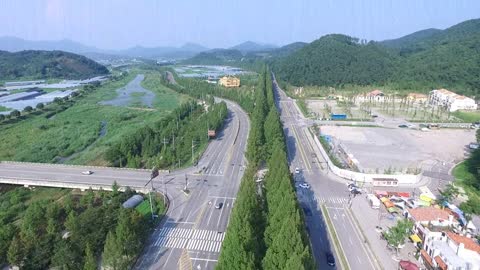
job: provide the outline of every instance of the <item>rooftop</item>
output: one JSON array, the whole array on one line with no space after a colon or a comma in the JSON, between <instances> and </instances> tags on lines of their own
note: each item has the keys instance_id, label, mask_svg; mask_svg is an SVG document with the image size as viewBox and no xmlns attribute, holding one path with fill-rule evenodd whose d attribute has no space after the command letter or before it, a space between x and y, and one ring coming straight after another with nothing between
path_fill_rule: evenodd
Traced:
<instances>
[{"instance_id":1,"label":"rooftop","mask_svg":"<svg viewBox=\"0 0 480 270\"><path fill-rule=\"evenodd\" d=\"M462 243L464 244L465 249L467 249L480 253L480 246L476 241L471 238L464 236L451 232L447 232L448 237L453 241L457 243L457 244Z\"/></svg>"},{"instance_id":2,"label":"rooftop","mask_svg":"<svg viewBox=\"0 0 480 270\"><path fill-rule=\"evenodd\" d=\"M444 220L448 220L451 213L450 211L443 209L441 209L431 206L427 207L421 207L413 209L408 209L409 214L412 216L415 221L434 221L439 219Z\"/></svg>"}]
</instances>

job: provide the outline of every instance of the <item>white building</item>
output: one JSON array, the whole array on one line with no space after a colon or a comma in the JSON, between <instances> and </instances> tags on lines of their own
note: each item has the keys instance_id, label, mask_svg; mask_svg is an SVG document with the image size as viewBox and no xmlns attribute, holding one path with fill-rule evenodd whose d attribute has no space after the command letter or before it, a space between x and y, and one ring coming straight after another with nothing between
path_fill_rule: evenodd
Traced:
<instances>
[{"instance_id":1,"label":"white building","mask_svg":"<svg viewBox=\"0 0 480 270\"><path fill-rule=\"evenodd\" d=\"M451 232L435 232L437 233L432 233L425 239L424 248L421 252L421 259L427 268L428 269L438 269L445 270L449 269L462 270L480 270L480 246L474 239Z\"/></svg>"},{"instance_id":2,"label":"white building","mask_svg":"<svg viewBox=\"0 0 480 270\"><path fill-rule=\"evenodd\" d=\"M459 95L448 90L444 89L439 89L437 90L432 90L429 95L429 104L435 106L441 106L447 108L451 112L459 110L477 110L477 105L474 100L465 96Z\"/></svg>"}]
</instances>

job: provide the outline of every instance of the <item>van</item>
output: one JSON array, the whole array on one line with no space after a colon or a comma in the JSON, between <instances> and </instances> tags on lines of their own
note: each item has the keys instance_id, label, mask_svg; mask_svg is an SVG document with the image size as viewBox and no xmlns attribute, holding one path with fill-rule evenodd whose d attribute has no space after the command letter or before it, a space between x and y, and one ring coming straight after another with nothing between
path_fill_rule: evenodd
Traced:
<instances>
[{"instance_id":1,"label":"van","mask_svg":"<svg viewBox=\"0 0 480 270\"><path fill-rule=\"evenodd\" d=\"M367 194L367 200L368 200L370 205L372 209L379 209L380 207L380 200L373 194Z\"/></svg>"}]
</instances>

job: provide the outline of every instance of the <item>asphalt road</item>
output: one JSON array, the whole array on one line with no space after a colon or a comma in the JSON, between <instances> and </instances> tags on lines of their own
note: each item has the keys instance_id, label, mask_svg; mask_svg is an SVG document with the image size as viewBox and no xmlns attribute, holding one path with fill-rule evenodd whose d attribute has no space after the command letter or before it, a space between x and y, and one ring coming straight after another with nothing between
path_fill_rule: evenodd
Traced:
<instances>
[{"instance_id":1,"label":"asphalt road","mask_svg":"<svg viewBox=\"0 0 480 270\"><path fill-rule=\"evenodd\" d=\"M217 261L224 235L239 186L246 162L244 155L250 126L247 114L236 104L232 102L228 102L229 115L224 130L218 133L217 139L212 140L199 162L197 168L193 168L167 176L167 193L170 200L170 207L163 222L151 236L143 255L139 258L135 269L180 269L190 263L194 269L213 269ZM187 173L189 195L181 191L185 184L185 173ZM158 180L154 185L160 189L164 188ZM202 174L195 175L191 173L202 169ZM217 209L219 203L223 204L221 208Z\"/></svg>"},{"instance_id":2,"label":"asphalt road","mask_svg":"<svg viewBox=\"0 0 480 270\"><path fill-rule=\"evenodd\" d=\"M274 87L287 142L288 155L292 172L299 167L300 173L294 175L298 199L305 213L307 230L309 234L315 258L319 269L332 269L326 262L325 252L332 252L336 259L336 268L341 269L339 259L322 216L320 205L325 203L329 215L339 239L343 251L346 256L349 269L375 269L372 260L372 255L366 251L356 226L347 208L350 201L349 194L345 182L338 179L327 170L325 161L317 150L312 137L308 130L309 121L303 117L293 100L287 96L274 81ZM311 187L307 189L299 187L299 183L308 183Z\"/></svg>"},{"instance_id":3,"label":"asphalt road","mask_svg":"<svg viewBox=\"0 0 480 270\"><path fill-rule=\"evenodd\" d=\"M223 130L218 133L216 138L212 139L199 161L197 166L159 175L153 182L154 190L166 193L170 203L165 217L149 238L143 253L138 260L135 269L178 269L181 265L188 266L183 269L191 269L190 265L196 269L213 269L217 261L226 229L241 179L243 175L246 161L244 155L250 127L248 116L237 104L224 100L227 104L228 114ZM136 170L100 167L78 166L6 162L0 162L0 178L9 179L20 179L36 181L51 181L65 183L78 183L90 185L101 185L110 186L115 181L122 186L129 186L133 188L143 188L150 178L150 170ZM92 170L92 175L83 175L81 171ZM188 193L183 191L187 184ZM223 207L217 209L221 202Z\"/></svg>"}]
</instances>

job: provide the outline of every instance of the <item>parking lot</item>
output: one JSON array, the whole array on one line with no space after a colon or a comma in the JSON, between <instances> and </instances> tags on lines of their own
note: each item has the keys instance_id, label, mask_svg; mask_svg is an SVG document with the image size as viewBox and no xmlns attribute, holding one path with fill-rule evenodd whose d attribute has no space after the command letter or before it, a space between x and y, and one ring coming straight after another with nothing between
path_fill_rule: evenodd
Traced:
<instances>
[{"instance_id":1,"label":"parking lot","mask_svg":"<svg viewBox=\"0 0 480 270\"><path fill-rule=\"evenodd\" d=\"M333 137L335 144L339 144L348 153L353 154L354 158L358 160L360 171L369 172L383 172L389 169L397 171L401 170L405 172L407 169L420 168L427 161L432 160L449 163L462 160L468 152L468 144L475 141L475 130L467 129L447 129L431 130L427 132L423 132L418 130L397 128L385 128L334 126L322 126L320 129L322 135L329 135Z\"/></svg>"}]
</instances>

